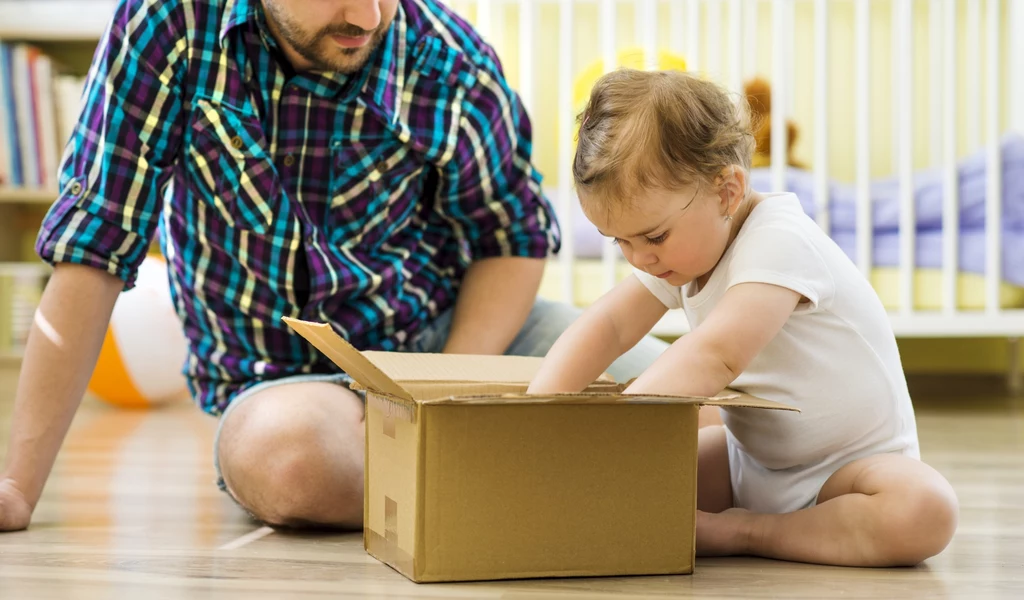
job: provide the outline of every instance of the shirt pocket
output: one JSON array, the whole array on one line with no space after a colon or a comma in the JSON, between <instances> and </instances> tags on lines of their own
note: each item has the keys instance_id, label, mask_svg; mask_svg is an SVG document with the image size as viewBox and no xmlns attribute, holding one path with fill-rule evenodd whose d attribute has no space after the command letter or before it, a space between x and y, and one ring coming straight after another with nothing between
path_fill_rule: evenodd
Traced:
<instances>
[{"instance_id":1,"label":"shirt pocket","mask_svg":"<svg viewBox=\"0 0 1024 600\"><path fill-rule=\"evenodd\" d=\"M263 235L271 229L280 201L281 183L271 156L267 150L267 143L259 120L232 107L199 98L195 104L191 118L187 151L187 167L193 192L209 205L233 228Z\"/></svg>"},{"instance_id":2,"label":"shirt pocket","mask_svg":"<svg viewBox=\"0 0 1024 600\"><path fill-rule=\"evenodd\" d=\"M362 133L352 138L334 138L331 143L331 177L326 219L331 243L344 248L368 252L374 251L406 224L418 201L419 189L423 186L419 176L423 169L423 161L390 132Z\"/></svg>"}]
</instances>

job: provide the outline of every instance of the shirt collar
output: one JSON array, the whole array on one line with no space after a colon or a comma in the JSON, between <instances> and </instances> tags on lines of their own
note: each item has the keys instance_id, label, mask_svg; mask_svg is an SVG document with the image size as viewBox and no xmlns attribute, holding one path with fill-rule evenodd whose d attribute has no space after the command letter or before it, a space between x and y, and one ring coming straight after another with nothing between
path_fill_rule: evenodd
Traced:
<instances>
[{"instance_id":1,"label":"shirt collar","mask_svg":"<svg viewBox=\"0 0 1024 600\"><path fill-rule=\"evenodd\" d=\"M256 17L257 12L256 10L261 0L226 0L223 14L221 19L219 35L219 41L222 47L223 47L228 36L232 29L247 22L249 20Z\"/></svg>"},{"instance_id":2,"label":"shirt collar","mask_svg":"<svg viewBox=\"0 0 1024 600\"><path fill-rule=\"evenodd\" d=\"M405 84L406 62L412 49L408 44L408 26L404 8L400 1L396 14L390 27L367 66L368 71L365 80L359 90L359 96L368 104L377 108L391 125L396 124L400 113L400 105Z\"/></svg>"}]
</instances>

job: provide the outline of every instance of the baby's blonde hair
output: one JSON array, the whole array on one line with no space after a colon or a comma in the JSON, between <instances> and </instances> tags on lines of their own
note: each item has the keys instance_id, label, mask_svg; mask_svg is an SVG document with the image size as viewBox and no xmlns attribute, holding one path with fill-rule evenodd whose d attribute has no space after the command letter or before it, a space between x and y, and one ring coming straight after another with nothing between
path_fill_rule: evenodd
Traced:
<instances>
[{"instance_id":1,"label":"baby's blonde hair","mask_svg":"<svg viewBox=\"0 0 1024 600\"><path fill-rule=\"evenodd\" d=\"M594 86L587 106L579 118L578 144L573 166L573 176L580 195L600 202L609 210L614 202L631 201L640 193L654 189L673 190L693 183L712 185L725 167L737 164L749 171L755 146L748 104L741 96L736 104L728 93L714 83L680 71L647 71L621 69L602 76Z\"/></svg>"}]
</instances>

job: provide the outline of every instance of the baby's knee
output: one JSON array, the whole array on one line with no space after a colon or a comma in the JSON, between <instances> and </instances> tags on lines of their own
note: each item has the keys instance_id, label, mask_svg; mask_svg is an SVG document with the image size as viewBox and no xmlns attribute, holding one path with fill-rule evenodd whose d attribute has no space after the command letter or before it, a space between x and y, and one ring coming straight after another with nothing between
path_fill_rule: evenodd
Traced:
<instances>
[{"instance_id":1,"label":"baby's knee","mask_svg":"<svg viewBox=\"0 0 1024 600\"><path fill-rule=\"evenodd\" d=\"M958 525L959 507L955 493L946 480L939 477L936 481L919 482L919 485L909 486L895 500L900 504L890 512L890 533L887 547L884 549L892 566L914 566L941 553L951 542Z\"/></svg>"}]
</instances>

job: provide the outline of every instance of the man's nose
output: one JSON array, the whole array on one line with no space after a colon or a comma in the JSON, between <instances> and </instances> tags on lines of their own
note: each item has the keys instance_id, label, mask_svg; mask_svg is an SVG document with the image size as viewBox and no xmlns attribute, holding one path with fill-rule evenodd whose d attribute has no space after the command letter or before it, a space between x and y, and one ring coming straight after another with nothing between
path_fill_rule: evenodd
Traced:
<instances>
[{"instance_id":1,"label":"man's nose","mask_svg":"<svg viewBox=\"0 0 1024 600\"><path fill-rule=\"evenodd\" d=\"M344 3L342 18L344 22L361 28L367 31L372 31L379 27L381 23L381 12L378 0L350 0Z\"/></svg>"}]
</instances>

